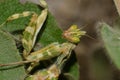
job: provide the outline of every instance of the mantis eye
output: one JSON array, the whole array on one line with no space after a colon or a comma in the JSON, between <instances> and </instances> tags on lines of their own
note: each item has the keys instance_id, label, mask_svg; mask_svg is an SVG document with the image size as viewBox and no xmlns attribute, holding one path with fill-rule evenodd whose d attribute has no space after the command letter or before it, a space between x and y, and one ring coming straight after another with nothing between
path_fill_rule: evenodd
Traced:
<instances>
[{"instance_id":1,"label":"mantis eye","mask_svg":"<svg viewBox=\"0 0 120 80\"><path fill-rule=\"evenodd\" d=\"M79 30L77 25L72 25L69 29L63 32L63 37L69 41L73 43L77 43L80 42L80 39L83 34L84 36L86 32L85 31L81 31L80 28Z\"/></svg>"}]
</instances>

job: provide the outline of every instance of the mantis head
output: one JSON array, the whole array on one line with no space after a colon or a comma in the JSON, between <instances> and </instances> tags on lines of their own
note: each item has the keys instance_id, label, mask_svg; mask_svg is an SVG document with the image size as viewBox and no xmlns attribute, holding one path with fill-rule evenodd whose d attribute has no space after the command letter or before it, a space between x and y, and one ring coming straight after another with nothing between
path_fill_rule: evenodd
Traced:
<instances>
[{"instance_id":1,"label":"mantis head","mask_svg":"<svg viewBox=\"0 0 120 80\"><path fill-rule=\"evenodd\" d=\"M69 41L73 43L77 43L80 42L80 39L83 34L84 36L86 32L85 31L81 31L80 28L79 30L77 25L72 25L69 29L63 32L63 37Z\"/></svg>"}]
</instances>

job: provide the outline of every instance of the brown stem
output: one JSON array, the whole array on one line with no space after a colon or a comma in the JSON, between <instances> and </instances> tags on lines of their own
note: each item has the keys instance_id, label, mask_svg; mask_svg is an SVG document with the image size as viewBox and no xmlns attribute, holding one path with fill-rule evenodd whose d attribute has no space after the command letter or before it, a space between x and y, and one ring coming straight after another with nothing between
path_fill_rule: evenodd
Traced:
<instances>
[{"instance_id":1,"label":"brown stem","mask_svg":"<svg viewBox=\"0 0 120 80\"><path fill-rule=\"evenodd\" d=\"M120 16L120 0L113 0L116 6L119 16Z\"/></svg>"}]
</instances>

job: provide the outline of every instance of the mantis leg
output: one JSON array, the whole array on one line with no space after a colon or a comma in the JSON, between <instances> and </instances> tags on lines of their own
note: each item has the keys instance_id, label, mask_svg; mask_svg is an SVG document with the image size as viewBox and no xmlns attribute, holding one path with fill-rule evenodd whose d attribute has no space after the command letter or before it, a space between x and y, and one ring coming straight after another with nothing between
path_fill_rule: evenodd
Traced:
<instances>
[{"instance_id":1,"label":"mantis leg","mask_svg":"<svg viewBox=\"0 0 120 80\"><path fill-rule=\"evenodd\" d=\"M28 26L29 27L26 27L25 31L23 32L23 36L22 43L24 48L23 55L25 59L28 55L29 55L31 51L34 46L37 36L45 21L47 17L47 11L48 13L47 9L44 9L38 17L36 16L38 15L33 15L33 17L32 17L30 22Z\"/></svg>"},{"instance_id":2,"label":"mantis leg","mask_svg":"<svg viewBox=\"0 0 120 80\"><path fill-rule=\"evenodd\" d=\"M10 22L10 21L18 19L22 17L26 17L32 15L33 14L37 14L35 12L29 11L25 11L22 13L17 13L12 15L8 17L6 21L1 24L0 27L1 27L8 22Z\"/></svg>"},{"instance_id":3,"label":"mantis leg","mask_svg":"<svg viewBox=\"0 0 120 80\"><path fill-rule=\"evenodd\" d=\"M42 11L40 15L36 18L33 17L33 19L31 19L31 21L29 25L28 24L28 28L27 26L25 30L23 33L23 37L22 42L24 48L23 55L25 59L30 53L35 44L36 39L38 34L44 23L47 17L48 12L47 7L47 3L43 0L39 0L40 4L40 7L42 5L45 9Z\"/></svg>"}]
</instances>

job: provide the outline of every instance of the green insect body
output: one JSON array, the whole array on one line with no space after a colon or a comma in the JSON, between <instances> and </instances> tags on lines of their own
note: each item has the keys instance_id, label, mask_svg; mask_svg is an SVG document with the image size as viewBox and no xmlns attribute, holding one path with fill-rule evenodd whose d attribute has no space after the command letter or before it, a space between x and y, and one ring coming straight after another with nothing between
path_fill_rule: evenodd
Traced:
<instances>
[{"instance_id":1,"label":"green insect body","mask_svg":"<svg viewBox=\"0 0 120 80\"><path fill-rule=\"evenodd\" d=\"M57 56L62 53L63 53L67 50L68 52L69 48L73 47L71 46L75 46L75 45L71 43L66 43L60 44L57 42L55 42L45 47L44 48L37 51L31 53L26 59L27 60L31 60L38 59L36 60L40 59L38 60L44 60L49 59L55 56Z\"/></svg>"},{"instance_id":2,"label":"green insect body","mask_svg":"<svg viewBox=\"0 0 120 80\"><path fill-rule=\"evenodd\" d=\"M37 51L31 53L26 59L26 60L39 59L40 60L49 59L50 57L60 55L57 53L61 51L60 50L61 47L59 43L55 42L56 43L53 43L45 47L44 48Z\"/></svg>"},{"instance_id":3,"label":"green insect body","mask_svg":"<svg viewBox=\"0 0 120 80\"><path fill-rule=\"evenodd\" d=\"M29 24L28 27L27 26L24 32L23 31L23 36L22 43L24 48L23 55L25 57L27 57L30 53L31 51L34 46L37 36L45 21L47 17L47 9L44 9L41 13L41 15L37 17L37 15L35 14L33 15Z\"/></svg>"},{"instance_id":4,"label":"green insect body","mask_svg":"<svg viewBox=\"0 0 120 80\"><path fill-rule=\"evenodd\" d=\"M59 56L54 64L49 67L49 68L37 71L37 72L32 75L28 76L25 80L58 80L58 78L64 65L66 60L68 59L70 54L71 54L71 52L75 47L75 45L70 43L70 45L68 46L70 47L64 45L68 45L69 43L65 43L63 44L66 48L67 47L67 50L63 51L65 52Z\"/></svg>"},{"instance_id":5,"label":"green insect body","mask_svg":"<svg viewBox=\"0 0 120 80\"><path fill-rule=\"evenodd\" d=\"M69 51L73 49L75 46L75 45L71 43L66 43L68 42L61 44L60 44L56 42L53 43L45 47L44 48L32 53L28 56L27 55L26 60L30 61L31 60L36 60L36 62L31 63L31 66L26 70L29 72L32 70L33 66L34 66L39 63L39 61L51 59L52 58L61 55L59 54L63 54L68 51L69 54Z\"/></svg>"}]
</instances>

